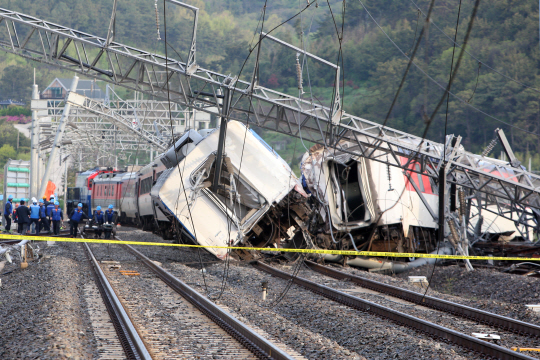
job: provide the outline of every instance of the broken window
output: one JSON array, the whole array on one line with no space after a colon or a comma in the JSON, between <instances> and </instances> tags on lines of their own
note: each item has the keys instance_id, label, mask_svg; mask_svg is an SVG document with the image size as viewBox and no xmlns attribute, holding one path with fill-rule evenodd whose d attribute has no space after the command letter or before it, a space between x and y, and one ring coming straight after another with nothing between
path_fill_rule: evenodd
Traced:
<instances>
[{"instance_id":1,"label":"broken window","mask_svg":"<svg viewBox=\"0 0 540 360\"><path fill-rule=\"evenodd\" d=\"M212 154L200 167L191 174L190 180L194 190L194 196L196 196L197 190L200 189L209 196L218 201L220 206L225 206L228 211L232 213L240 225L244 224L248 220L260 209L266 204L266 200L238 174L237 169L233 167L229 157L224 157L219 186L216 193L212 191L212 183L214 179L216 161L216 155Z\"/></svg>"},{"instance_id":2,"label":"broken window","mask_svg":"<svg viewBox=\"0 0 540 360\"><path fill-rule=\"evenodd\" d=\"M332 161L327 162L331 176L331 180L336 209L340 217L344 223L366 221L370 221L370 215L366 205L365 197L363 192L361 168L358 165L358 161L352 160L344 164Z\"/></svg>"}]
</instances>

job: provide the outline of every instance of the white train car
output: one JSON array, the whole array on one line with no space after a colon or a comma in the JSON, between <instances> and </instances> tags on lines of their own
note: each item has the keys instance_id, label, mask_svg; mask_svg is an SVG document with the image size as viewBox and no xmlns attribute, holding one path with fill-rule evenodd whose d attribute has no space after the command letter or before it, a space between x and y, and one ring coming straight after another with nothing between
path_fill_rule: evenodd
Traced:
<instances>
[{"instance_id":1,"label":"white train car","mask_svg":"<svg viewBox=\"0 0 540 360\"><path fill-rule=\"evenodd\" d=\"M239 122L231 120L227 126L227 135L225 143L225 154L221 176L221 185L217 192L212 191L212 182L214 178L219 131L210 132L204 137L191 142L186 142L176 150L181 160L163 173L151 192L154 201L178 223L195 243L210 246L221 246L249 244L261 246L287 246L286 241L294 236L284 236L290 227L290 234L300 232L300 226L287 216L306 217L300 207L307 197L298 179L287 164L274 152L252 131ZM220 248L206 248L209 252L224 260L228 255L228 250ZM286 211L288 204L291 204L291 212Z\"/></svg>"}]
</instances>

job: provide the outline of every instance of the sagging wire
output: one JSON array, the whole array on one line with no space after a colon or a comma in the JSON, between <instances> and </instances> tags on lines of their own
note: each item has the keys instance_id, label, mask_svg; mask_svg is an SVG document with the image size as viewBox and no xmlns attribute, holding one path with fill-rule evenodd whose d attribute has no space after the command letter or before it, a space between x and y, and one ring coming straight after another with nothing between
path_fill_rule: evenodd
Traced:
<instances>
[{"instance_id":1,"label":"sagging wire","mask_svg":"<svg viewBox=\"0 0 540 360\"><path fill-rule=\"evenodd\" d=\"M540 93L540 90L534 87L527 85L500 72L495 69L479 59L479 58L470 53L469 51L465 50L468 55L479 63L483 65L494 72L524 87ZM435 22L431 21L431 24L448 39L452 43L456 46L460 48L465 48L465 44L461 45L456 43L456 41L454 40L441 29ZM417 4L412 0L410 0L413 5L417 8L417 10L421 12L424 17L426 15Z\"/></svg>"},{"instance_id":2,"label":"sagging wire","mask_svg":"<svg viewBox=\"0 0 540 360\"><path fill-rule=\"evenodd\" d=\"M408 55L411 50L413 49L414 45L416 42L416 37L418 28L419 18L421 13L420 10L417 10L417 18L415 30L415 34L413 38L413 44L412 42L410 49L404 54Z\"/></svg>"},{"instance_id":3,"label":"sagging wire","mask_svg":"<svg viewBox=\"0 0 540 360\"><path fill-rule=\"evenodd\" d=\"M267 305L262 304L258 305L267 309L272 309L275 307L284 299L298 275L302 266L304 265L305 254L300 254L295 264L295 269L294 267L293 272L284 289L281 293L272 303Z\"/></svg>"},{"instance_id":4,"label":"sagging wire","mask_svg":"<svg viewBox=\"0 0 540 360\"><path fill-rule=\"evenodd\" d=\"M474 96L477 89L478 84L479 80L479 75L482 64L481 62L478 62L478 66L477 75L476 83L475 87L471 96L467 101L469 103L470 103Z\"/></svg>"},{"instance_id":5,"label":"sagging wire","mask_svg":"<svg viewBox=\"0 0 540 360\"><path fill-rule=\"evenodd\" d=\"M479 113L491 119L504 124L510 127L520 130L524 132L538 137L538 134L519 127L496 117L487 113L471 104L466 100L461 98L451 91L447 89L431 76L415 62L411 63L428 79L434 84L445 92L450 94L454 98ZM361 0L358 0L364 8L368 15L381 31L385 36L393 45L405 58L410 59L405 53L392 39L388 34L374 18L372 15L362 2Z\"/></svg>"},{"instance_id":6,"label":"sagging wire","mask_svg":"<svg viewBox=\"0 0 540 360\"><path fill-rule=\"evenodd\" d=\"M454 43L451 62L449 80L447 87L448 92L450 89L453 81L457 73L464 51L463 51L468 41L468 40L476 14L477 9L479 5L480 0L476 0L464 40L464 45L459 55L458 60L454 70L454 60L457 36L458 32L462 0L459 0L458 12L456 22L454 39ZM442 165L439 171L446 171L445 166L446 148L448 141L446 141L447 133L449 99L450 93L445 93L441 100L433 112L429 122L427 124L423 135L425 136L429 127L445 96L446 96L446 108L444 132L444 143ZM435 270L437 260L435 260L428 284L424 293L421 301L423 301L430 287ZM437 254L439 251L440 242L437 242ZM444 232L444 227L437 230L440 232ZM451 232L453 224L449 224ZM446 184L440 184L438 185L446 187ZM443 214L439 214L439 217L446 216ZM439 201L444 201L444 199L439 199ZM454 240L457 242L459 237ZM455 249L458 250L457 244ZM454 232L452 232L452 236L454 236ZM461 249L464 254L466 253Z\"/></svg>"},{"instance_id":7,"label":"sagging wire","mask_svg":"<svg viewBox=\"0 0 540 360\"><path fill-rule=\"evenodd\" d=\"M169 74L168 67L168 52L167 29L166 2L163 0L164 26L165 57L165 63L166 73ZM171 131L171 136L173 140L173 147L175 143L174 134L174 128L172 118L171 108L170 89L168 75L167 76L166 84L167 86L167 98L169 110L170 125ZM201 271L206 292L208 293L208 287L206 282L205 269L202 260L200 252L200 248L197 248L197 251L201 269ZM190 221L194 232L193 236L196 238L194 239L198 244L196 230L193 219L190 206L188 206L188 210ZM185 189L182 171L180 171L180 167L177 166L182 185L182 189L184 193L184 197L188 200L188 197ZM178 164L178 155L175 150L175 157Z\"/></svg>"}]
</instances>

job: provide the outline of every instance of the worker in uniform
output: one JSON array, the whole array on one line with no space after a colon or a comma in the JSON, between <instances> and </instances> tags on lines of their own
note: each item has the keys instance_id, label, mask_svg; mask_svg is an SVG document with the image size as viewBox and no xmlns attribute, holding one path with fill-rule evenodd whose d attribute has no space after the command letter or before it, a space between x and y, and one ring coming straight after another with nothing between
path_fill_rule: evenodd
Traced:
<instances>
[{"instance_id":1,"label":"worker in uniform","mask_svg":"<svg viewBox=\"0 0 540 360\"><path fill-rule=\"evenodd\" d=\"M48 215L52 223L52 227L54 235L59 235L60 229L60 224L62 220L63 222L63 213L61 209L59 207L59 202L55 201L53 205L53 209L48 213Z\"/></svg>"},{"instance_id":2,"label":"worker in uniform","mask_svg":"<svg viewBox=\"0 0 540 360\"><path fill-rule=\"evenodd\" d=\"M30 223L30 210L25 204L25 200L21 198L20 205L16 208L17 213L17 217L19 234L22 235L26 235L28 231Z\"/></svg>"},{"instance_id":3,"label":"worker in uniform","mask_svg":"<svg viewBox=\"0 0 540 360\"><path fill-rule=\"evenodd\" d=\"M30 207L30 226L34 225L35 229L35 234L39 236L40 232L40 207L38 204L36 199L34 199L33 203Z\"/></svg>"},{"instance_id":4,"label":"worker in uniform","mask_svg":"<svg viewBox=\"0 0 540 360\"><path fill-rule=\"evenodd\" d=\"M47 205L46 210L47 217L49 217L50 219L51 215L50 216L51 211L55 208L55 202L54 200L49 202L49 205Z\"/></svg>"},{"instance_id":5,"label":"worker in uniform","mask_svg":"<svg viewBox=\"0 0 540 360\"><path fill-rule=\"evenodd\" d=\"M114 227L116 226L117 220L117 212L113 210L113 204L109 205L107 211L105 211L105 231L104 229L105 235L104 239L110 239L111 232L112 232Z\"/></svg>"},{"instance_id":6,"label":"worker in uniform","mask_svg":"<svg viewBox=\"0 0 540 360\"><path fill-rule=\"evenodd\" d=\"M13 211L13 203L12 205L13 200L13 196L9 194L8 199L8 200L5 205L4 210L4 214L5 224L4 228L6 232L11 233L11 218Z\"/></svg>"},{"instance_id":7,"label":"worker in uniform","mask_svg":"<svg viewBox=\"0 0 540 360\"><path fill-rule=\"evenodd\" d=\"M45 206L46 207L48 206L50 202L48 201L47 200L46 196L43 196L42 200L43 200L42 202Z\"/></svg>"},{"instance_id":8,"label":"worker in uniform","mask_svg":"<svg viewBox=\"0 0 540 360\"><path fill-rule=\"evenodd\" d=\"M73 210L69 217L70 221L70 236L73 237L77 236L77 234L79 222L86 218L88 218L86 214L83 212L82 207L82 203L79 203L77 208Z\"/></svg>"},{"instance_id":9,"label":"worker in uniform","mask_svg":"<svg viewBox=\"0 0 540 360\"><path fill-rule=\"evenodd\" d=\"M50 225L47 216L47 208L45 204L46 200L41 199L40 201L39 199L39 209L40 207L39 213L40 223L40 227L39 231L44 230L48 232L46 233L50 233Z\"/></svg>"},{"instance_id":10,"label":"worker in uniform","mask_svg":"<svg viewBox=\"0 0 540 360\"><path fill-rule=\"evenodd\" d=\"M102 233L103 229L104 219L104 212L102 212L101 206L97 206L96 210L93 215L92 224L97 226L97 229L95 229L95 238L101 238Z\"/></svg>"}]
</instances>

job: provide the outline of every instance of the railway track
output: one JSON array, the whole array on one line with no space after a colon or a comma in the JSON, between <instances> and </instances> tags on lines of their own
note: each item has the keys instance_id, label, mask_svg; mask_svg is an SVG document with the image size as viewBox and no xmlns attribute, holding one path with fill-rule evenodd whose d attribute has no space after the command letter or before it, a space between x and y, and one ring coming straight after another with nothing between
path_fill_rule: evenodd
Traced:
<instances>
[{"instance_id":1,"label":"railway track","mask_svg":"<svg viewBox=\"0 0 540 360\"><path fill-rule=\"evenodd\" d=\"M169 273L131 246L127 245L121 245L127 250L141 261L147 268L161 279L166 284L207 318L217 325L227 334L252 353L254 358L263 359L294 359L288 354L271 342L268 341L253 330L238 320L205 297L183 282ZM208 338L209 343L215 342L219 347L219 341L213 341ZM233 356L233 358L246 358L243 356ZM210 334L198 334L198 336L207 336Z\"/></svg>"},{"instance_id":2,"label":"railway track","mask_svg":"<svg viewBox=\"0 0 540 360\"><path fill-rule=\"evenodd\" d=\"M349 294L309 280L298 276L294 276L258 261L253 263L256 268L277 277L287 280L292 280L296 284L317 294L352 308L365 312L369 312L381 317L410 328L444 342L452 343L472 351L478 355L496 359L534 359L531 357L511 350L442 326L419 318Z\"/></svg>"},{"instance_id":3,"label":"railway track","mask_svg":"<svg viewBox=\"0 0 540 360\"><path fill-rule=\"evenodd\" d=\"M343 280L347 279L359 286L398 298L409 302L471 320L493 327L518 334L538 338L540 338L540 326L499 315L453 302L421 294L408 290L350 274L310 261L304 261L305 265L309 268L319 273L336 279Z\"/></svg>"},{"instance_id":4,"label":"railway track","mask_svg":"<svg viewBox=\"0 0 540 360\"><path fill-rule=\"evenodd\" d=\"M82 244L90 262L96 278L96 283L106 308L111 320L118 339L121 345L127 359L146 360L151 360L152 358L146 346L140 337L133 323L114 290L93 254L87 243ZM114 334L111 333L108 320L102 318L95 321L98 333L103 336L108 338L109 346L103 345L101 349L101 356L106 357L110 356L113 358L118 357L118 348L115 339ZM90 307L100 306L93 301Z\"/></svg>"},{"instance_id":5,"label":"railway track","mask_svg":"<svg viewBox=\"0 0 540 360\"><path fill-rule=\"evenodd\" d=\"M122 266L139 269L140 277L129 276L122 286L122 276L101 268L97 260L93 265L99 267L102 274L108 273L110 285L118 295L128 317L132 319L134 327L141 336L141 342L146 345L148 353L151 359L172 358L264 359L295 359L283 350L257 333L174 276L169 273L129 245L121 245L140 261L128 261ZM138 292L136 287L146 280L146 294ZM159 296L158 306L149 306L148 299ZM132 283L131 291L126 291L126 283ZM124 353L128 359L137 358L128 356L129 350ZM152 312L159 307L160 314ZM161 320L162 314L166 314L166 319ZM90 252L90 246L83 244L87 248ZM130 343L123 340L122 345ZM120 339L122 333L117 331ZM152 291L147 287L151 286Z\"/></svg>"}]
</instances>

